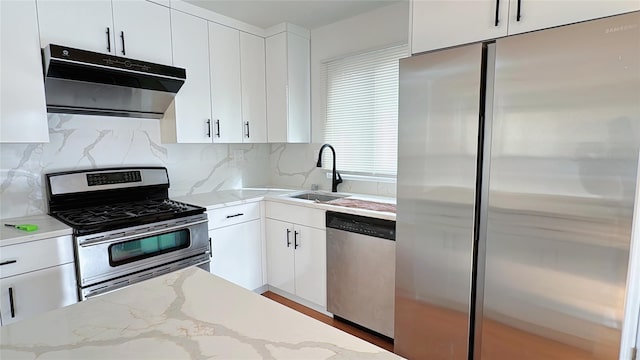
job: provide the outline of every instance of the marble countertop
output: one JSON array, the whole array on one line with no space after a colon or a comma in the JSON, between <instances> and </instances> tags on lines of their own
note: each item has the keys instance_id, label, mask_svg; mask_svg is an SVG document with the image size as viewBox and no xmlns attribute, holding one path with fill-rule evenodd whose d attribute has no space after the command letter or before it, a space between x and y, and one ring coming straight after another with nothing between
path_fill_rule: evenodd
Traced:
<instances>
[{"instance_id":1,"label":"marble countertop","mask_svg":"<svg viewBox=\"0 0 640 360\"><path fill-rule=\"evenodd\" d=\"M288 197L292 192L276 195L269 195L265 196L265 200L274 201L296 205L321 209L357 215L377 218L396 221L396 214L392 212L379 211L335 205L327 202L316 202L308 200L299 199ZM396 199L371 195L343 193L337 193L339 194L348 196L348 199L355 199L367 201L394 204ZM306 190L299 190L294 193L301 193Z\"/></svg>"},{"instance_id":2,"label":"marble countertop","mask_svg":"<svg viewBox=\"0 0 640 360\"><path fill-rule=\"evenodd\" d=\"M209 210L251 202L266 200L279 202L308 207L391 220L396 220L396 214L392 212L377 211L364 209L333 205L329 203L290 198L288 195L300 193L309 190L293 189L265 188L246 188L235 190L227 190L182 196L171 197L171 199L203 207ZM33 224L38 225L39 229L33 232L28 232L0 225L0 247L26 242L72 234L72 228L50 216L46 214L35 215L15 218L1 219L2 224ZM385 203L395 204L395 199L371 195L339 193L343 195L348 195L350 199L357 199Z\"/></svg>"},{"instance_id":3,"label":"marble countertop","mask_svg":"<svg viewBox=\"0 0 640 360\"><path fill-rule=\"evenodd\" d=\"M72 228L63 223L46 214L35 215L15 218L10 218L2 219L2 224L0 227L0 247L26 242L67 235L72 235ZM38 226L38 230L32 232L28 232L10 227L4 226L4 224L34 224Z\"/></svg>"},{"instance_id":4,"label":"marble countertop","mask_svg":"<svg viewBox=\"0 0 640 360\"><path fill-rule=\"evenodd\" d=\"M372 217L390 220L396 220L396 214L392 212L376 211L335 205L324 202L317 202L287 197L290 195L304 192L310 190L293 189L251 188L236 190L228 190L206 193L172 197L172 199L183 202L204 207L208 210L250 202L265 200L273 201L308 207ZM356 199L368 201L395 204L395 198L391 198L371 195L344 193L338 193L347 196L351 199Z\"/></svg>"},{"instance_id":5,"label":"marble countertop","mask_svg":"<svg viewBox=\"0 0 640 360\"><path fill-rule=\"evenodd\" d=\"M231 359L243 358L250 359L399 359L396 355L378 347L217 277L197 268L190 268L138 283L117 291L0 328L0 359L58 358L63 359L199 359L208 358Z\"/></svg>"},{"instance_id":6,"label":"marble countertop","mask_svg":"<svg viewBox=\"0 0 640 360\"><path fill-rule=\"evenodd\" d=\"M266 196L277 196L294 192L297 190L291 189L261 188L245 188L247 189L229 190L225 190L182 196L175 196L170 198L174 200L203 207L209 210L230 206L237 205L244 203L260 201Z\"/></svg>"}]
</instances>

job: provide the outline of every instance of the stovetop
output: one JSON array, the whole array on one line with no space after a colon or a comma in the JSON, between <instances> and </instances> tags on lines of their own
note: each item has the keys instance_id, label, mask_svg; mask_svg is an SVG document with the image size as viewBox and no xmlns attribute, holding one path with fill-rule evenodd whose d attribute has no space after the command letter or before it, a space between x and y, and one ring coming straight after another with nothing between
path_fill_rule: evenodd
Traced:
<instances>
[{"instance_id":1,"label":"stovetop","mask_svg":"<svg viewBox=\"0 0 640 360\"><path fill-rule=\"evenodd\" d=\"M95 206L61 211L51 214L55 217L70 226L74 228L74 232L84 234L105 231L172 219L203 213L205 209L200 207L167 199L161 199L157 200L146 200Z\"/></svg>"}]
</instances>

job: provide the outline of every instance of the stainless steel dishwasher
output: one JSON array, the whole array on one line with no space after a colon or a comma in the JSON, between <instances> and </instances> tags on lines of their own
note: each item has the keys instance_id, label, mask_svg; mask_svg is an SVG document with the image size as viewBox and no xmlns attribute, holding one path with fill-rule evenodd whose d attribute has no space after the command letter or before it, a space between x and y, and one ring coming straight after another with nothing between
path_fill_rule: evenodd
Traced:
<instances>
[{"instance_id":1,"label":"stainless steel dishwasher","mask_svg":"<svg viewBox=\"0 0 640 360\"><path fill-rule=\"evenodd\" d=\"M395 258L395 221L386 220L328 211L326 215L327 257L327 310L336 317L344 319L393 339L394 325Z\"/></svg>"}]
</instances>

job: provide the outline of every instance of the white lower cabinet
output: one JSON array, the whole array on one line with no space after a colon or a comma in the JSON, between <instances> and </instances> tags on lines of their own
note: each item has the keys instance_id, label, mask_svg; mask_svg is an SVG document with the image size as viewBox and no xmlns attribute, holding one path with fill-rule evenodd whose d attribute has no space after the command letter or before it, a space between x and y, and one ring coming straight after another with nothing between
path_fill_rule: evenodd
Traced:
<instances>
[{"instance_id":1,"label":"white lower cabinet","mask_svg":"<svg viewBox=\"0 0 640 360\"><path fill-rule=\"evenodd\" d=\"M78 301L72 240L71 236L62 236L54 238L50 238L0 247L0 325L5 325L37 315L44 312L72 304Z\"/></svg>"},{"instance_id":2,"label":"white lower cabinet","mask_svg":"<svg viewBox=\"0 0 640 360\"><path fill-rule=\"evenodd\" d=\"M293 206L277 204L273 207L267 202L267 217L265 221L267 248L267 269L269 285L299 297L316 304L323 308L326 308L326 229L318 228L286 221L289 211L301 213L312 211L318 219L314 222L324 222L324 211ZM273 213L274 207L278 209L289 208L286 212ZM269 218L275 216L281 219Z\"/></svg>"},{"instance_id":3,"label":"white lower cabinet","mask_svg":"<svg viewBox=\"0 0 640 360\"><path fill-rule=\"evenodd\" d=\"M294 250L292 236L293 226L291 223L270 219L266 219L265 223L267 243L267 265L268 281L269 285L293 294L295 293L294 268Z\"/></svg>"},{"instance_id":4,"label":"white lower cabinet","mask_svg":"<svg viewBox=\"0 0 640 360\"><path fill-rule=\"evenodd\" d=\"M74 263L70 263L20 275L0 279L0 316L2 325L7 325L33 316L48 311L72 304L77 302L77 293Z\"/></svg>"},{"instance_id":5,"label":"white lower cabinet","mask_svg":"<svg viewBox=\"0 0 640 360\"><path fill-rule=\"evenodd\" d=\"M250 203L207 211L209 222L209 234L212 244L212 257L210 267L210 272L249 290L255 290L265 285L263 278L263 267L262 263L263 257L261 230L260 202Z\"/></svg>"},{"instance_id":6,"label":"white lower cabinet","mask_svg":"<svg viewBox=\"0 0 640 360\"><path fill-rule=\"evenodd\" d=\"M221 277L247 289L252 290L259 288L263 285L262 268L262 256L260 234L260 220L254 220L248 222L216 229L210 231L210 236L212 240L212 252L211 273Z\"/></svg>"}]
</instances>

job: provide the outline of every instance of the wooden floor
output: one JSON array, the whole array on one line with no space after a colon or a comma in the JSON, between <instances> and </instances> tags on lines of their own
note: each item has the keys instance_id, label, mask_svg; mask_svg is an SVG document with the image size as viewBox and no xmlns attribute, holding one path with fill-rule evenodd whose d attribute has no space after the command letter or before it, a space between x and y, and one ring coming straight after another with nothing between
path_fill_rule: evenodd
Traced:
<instances>
[{"instance_id":1,"label":"wooden floor","mask_svg":"<svg viewBox=\"0 0 640 360\"><path fill-rule=\"evenodd\" d=\"M262 294L262 295L279 303L311 317L339 329L378 346L389 351L393 352L394 347L393 342L387 339L365 331L341 321L330 317L281 296L272 292L268 291Z\"/></svg>"}]
</instances>

